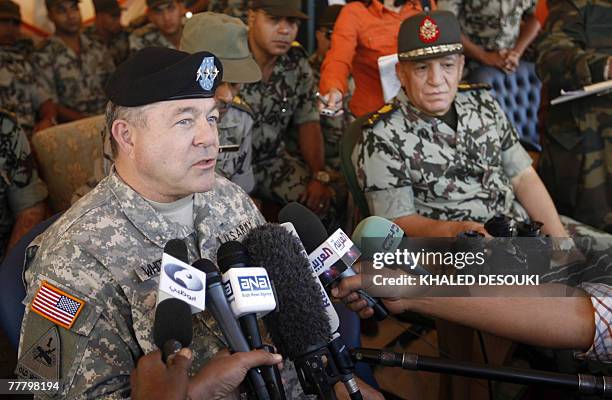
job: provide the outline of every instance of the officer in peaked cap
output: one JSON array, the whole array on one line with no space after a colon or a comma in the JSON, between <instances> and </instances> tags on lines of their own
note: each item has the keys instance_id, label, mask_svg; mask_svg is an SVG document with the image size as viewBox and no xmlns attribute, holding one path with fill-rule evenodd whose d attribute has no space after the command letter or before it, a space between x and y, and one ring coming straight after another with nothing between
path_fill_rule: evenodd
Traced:
<instances>
[{"instance_id":1,"label":"officer in peaked cap","mask_svg":"<svg viewBox=\"0 0 612 400\"><path fill-rule=\"evenodd\" d=\"M136 53L117 68L105 87L108 98L106 120L115 144L115 163L109 175L64 213L27 252L31 256L23 274L28 288L26 313L23 321L17 375L24 377L59 381L58 398L130 397L130 373L139 363L137 371L145 368L138 358L157 349L152 334L162 255L166 244L172 239L181 239L187 248L187 263L200 258L215 259L218 246L229 238L238 240L252 228L266 221L243 190L226 179L215 175L215 161L218 155L216 89L223 78L223 68L218 58L207 52L188 53L166 48L146 48ZM193 354L189 387L175 387L170 377L150 382L150 376L145 371L139 383L137 372L132 384L160 390L152 397L169 399L168 390L183 390L182 396L172 398L194 398L225 398L237 382L228 378L228 365L234 365L238 374L256 365L277 363L279 359L264 353L244 353L222 362L208 362L216 353L225 347L214 319L207 312L194 314L192 321L194 335L190 348ZM52 310L36 308L43 292L64 296L69 305L60 316ZM147 359L157 365L161 379L169 372L157 352ZM39 361L40 349L53 355L45 365ZM134 389L133 398L152 398L144 396Z\"/></svg>"}]
</instances>

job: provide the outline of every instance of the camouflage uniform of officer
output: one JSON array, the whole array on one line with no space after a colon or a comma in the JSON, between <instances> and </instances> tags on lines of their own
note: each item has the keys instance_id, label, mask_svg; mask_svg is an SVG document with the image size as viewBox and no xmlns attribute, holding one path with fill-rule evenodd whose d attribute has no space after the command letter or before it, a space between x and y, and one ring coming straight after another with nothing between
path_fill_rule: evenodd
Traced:
<instances>
[{"instance_id":1,"label":"camouflage uniform of officer","mask_svg":"<svg viewBox=\"0 0 612 400\"><path fill-rule=\"evenodd\" d=\"M248 45L247 26L237 18L222 14L209 12L203 12L195 15L187 21L184 27L181 39L181 50L189 52L208 51L216 55L221 61L224 67L224 82L242 84L257 82L261 80L261 70L251 55ZM224 110L218 123L219 139L220 145L239 145L238 151L221 152L217 160L216 171L238 185L249 194L255 187L255 179L252 166L253 151L252 144L252 135L254 114L251 108L240 96L235 95L229 104L219 107Z\"/></svg>"},{"instance_id":2,"label":"camouflage uniform of officer","mask_svg":"<svg viewBox=\"0 0 612 400\"><path fill-rule=\"evenodd\" d=\"M503 49L510 49L514 47L519 36L522 18L535 12L536 0L439 0L437 3L438 9L451 11L458 19L461 26L462 33L469 37L472 42L488 51L495 51Z\"/></svg>"},{"instance_id":3,"label":"camouflage uniform of officer","mask_svg":"<svg viewBox=\"0 0 612 400\"><path fill-rule=\"evenodd\" d=\"M454 101L457 118L457 129L453 128L440 118L429 116L412 105L402 90L395 100L375 113L365 125L361 140L356 147L353 156L358 178L372 213L392 220L402 216L417 214L436 220L468 220L484 222L499 211L522 221L528 214L515 198L510 180L531 165L531 159L519 142L515 131L497 102L484 90L474 90L458 93ZM428 54L453 54L461 51L458 26L455 33L445 23L452 27L450 20L439 15L434 19L443 20L435 28L440 34L435 44L429 45L424 42L426 23L421 28L408 24L401 25L406 31L400 39L400 59L417 59ZM413 27L413 34L408 27Z\"/></svg>"},{"instance_id":4,"label":"camouflage uniform of officer","mask_svg":"<svg viewBox=\"0 0 612 400\"><path fill-rule=\"evenodd\" d=\"M612 28L609 22L612 17L612 5L608 2L589 2L584 0L554 2L550 4L550 12L544 38L538 46L537 71L546 89L548 100L543 99L542 138L543 151L540 159L539 172L559 211L580 221L612 233L612 94L590 96L549 107L547 102L559 95L561 89L575 89L612 78L611 70L605 78L605 69L612 52Z\"/></svg>"},{"instance_id":5,"label":"camouflage uniform of officer","mask_svg":"<svg viewBox=\"0 0 612 400\"><path fill-rule=\"evenodd\" d=\"M153 23L149 23L144 26L133 31L129 36L129 48L131 53L146 47L159 47L174 48L174 46Z\"/></svg>"},{"instance_id":6,"label":"camouflage uniform of officer","mask_svg":"<svg viewBox=\"0 0 612 400\"><path fill-rule=\"evenodd\" d=\"M78 55L61 40L58 36L54 35L40 43L32 58L37 83L49 94L54 102L86 115L96 115L104 113L106 102L103 86L115 68L112 57L108 54L104 46L98 43L81 33L79 37L80 41L80 51Z\"/></svg>"},{"instance_id":7,"label":"camouflage uniform of officer","mask_svg":"<svg viewBox=\"0 0 612 400\"><path fill-rule=\"evenodd\" d=\"M248 12L248 0L210 0L208 3L208 10L213 12L222 13L235 17L239 18L245 23L247 22Z\"/></svg>"},{"instance_id":8,"label":"camouflage uniform of officer","mask_svg":"<svg viewBox=\"0 0 612 400\"><path fill-rule=\"evenodd\" d=\"M41 104L50 97L36 82L30 59L33 48L32 40L25 38L21 38L11 45L0 45L0 104L6 110L13 112L16 116L20 125L29 137L33 134L37 112ZM18 4L11 1L3 1L0 5L0 18L11 19L20 22L21 18Z\"/></svg>"},{"instance_id":9,"label":"camouflage uniform of officer","mask_svg":"<svg viewBox=\"0 0 612 400\"><path fill-rule=\"evenodd\" d=\"M4 251L9 240L14 222L14 217L20 212L44 200L47 195L47 189L43 182L39 179L26 135L17 122L14 115L0 108L0 172L1 176L0 183L0 260L4 258Z\"/></svg>"}]
</instances>

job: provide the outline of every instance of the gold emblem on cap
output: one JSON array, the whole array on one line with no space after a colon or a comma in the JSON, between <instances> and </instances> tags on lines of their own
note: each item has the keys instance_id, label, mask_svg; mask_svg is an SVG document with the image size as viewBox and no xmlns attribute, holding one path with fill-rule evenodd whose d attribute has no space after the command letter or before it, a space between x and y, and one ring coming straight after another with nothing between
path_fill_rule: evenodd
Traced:
<instances>
[{"instance_id":1,"label":"gold emblem on cap","mask_svg":"<svg viewBox=\"0 0 612 400\"><path fill-rule=\"evenodd\" d=\"M431 17L427 16L423 20L420 25L419 32L419 37L422 42L426 43L430 43L434 42L438 39L440 35L440 31L435 21Z\"/></svg>"}]
</instances>

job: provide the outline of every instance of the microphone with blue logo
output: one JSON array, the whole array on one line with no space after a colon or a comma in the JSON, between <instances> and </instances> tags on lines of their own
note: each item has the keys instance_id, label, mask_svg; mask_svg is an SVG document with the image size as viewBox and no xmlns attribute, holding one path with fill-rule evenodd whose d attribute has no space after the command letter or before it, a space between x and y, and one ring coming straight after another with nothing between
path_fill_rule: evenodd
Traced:
<instances>
[{"instance_id":1,"label":"microphone with blue logo","mask_svg":"<svg viewBox=\"0 0 612 400\"><path fill-rule=\"evenodd\" d=\"M262 349L271 350L264 346L259 330L257 318L262 317L276 308L276 302L274 292L266 270L252 265L247 249L239 241L229 241L221 245L217 252L217 258L222 277L223 285L226 297L233 314L239 321L251 349ZM277 366L266 366L261 368L268 391L273 399L284 400L285 395Z\"/></svg>"}]
</instances>

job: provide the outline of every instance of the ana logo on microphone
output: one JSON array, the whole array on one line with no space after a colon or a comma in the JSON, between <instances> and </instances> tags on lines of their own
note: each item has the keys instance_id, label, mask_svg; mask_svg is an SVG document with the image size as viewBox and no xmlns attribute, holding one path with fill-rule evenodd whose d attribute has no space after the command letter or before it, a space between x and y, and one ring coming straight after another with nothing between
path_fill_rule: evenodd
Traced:
<instances>
[{"instance_id":1,"label":"ana logo on microphone","mask_svg":"<svg viewBox=\"0 0 612 400\"><path fill-rule=\"evenodd\" d=\"M239 276L238 281L240 288L241 292L250 291L262 291L271 289L268 277L265 274L260 276Z\"/></svg>"},{"instance_id":2,"label":"ana logo on microphone","mask_svg":"<svg viewBox=\"0 0 612 400\"><path fill-rule=\"evenodd\" d=\"M164 267L164 271L169 278L174 282L184 288L189 290L196 291L201 291L204 286L200 279L191 272L185 268L181 266L174 264L166 264Z\"/></svg>"}]
</instances>

